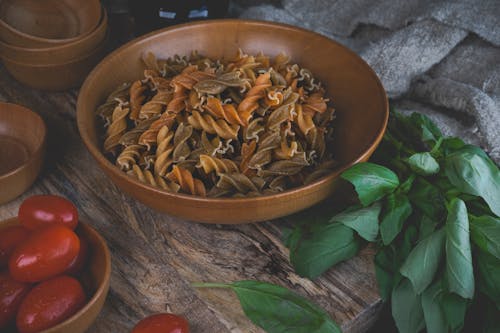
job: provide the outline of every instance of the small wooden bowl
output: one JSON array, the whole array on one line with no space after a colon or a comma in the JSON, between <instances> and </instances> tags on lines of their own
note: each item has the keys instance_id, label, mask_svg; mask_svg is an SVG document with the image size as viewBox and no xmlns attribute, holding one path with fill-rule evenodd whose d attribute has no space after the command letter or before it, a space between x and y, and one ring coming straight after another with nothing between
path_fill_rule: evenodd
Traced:
<instances>
[{"instance_id":1,"label":"small wooden bowl","mask_svg":"<svg viewBox=\"0 0 500 333\"><path fill-rule=\"evenodd\" d=\"M45 151L46 133L46 127L44 122L40 116L34 112L22 106L14 104L0 102L0 204L5 203L15 198L24 192L32 185L39 173L41 168Z\"/></svg>"},{"instance_id":2,"label":"small wooden bowl","mask_svg":"<svg viewBox=\"0 0 500 333\"><path fill-rule=\"evenodd\" d=\"M39 333L84 333L92 324L103 307L109 288L111 269L111 256L105 240L97 231L87 224L80 221L76 231L79 236L84 238L89 242L90 258L87 264L87 269L81 279L85 290L89 299L86 305L75 314L63 322L49 329L45 330ZM0 221L0 229L10 226L19 224L17 218L13 218L4 221Z\"/></svg>"},{"instance_id":3,"label":"small wooden bowl","mask_svg":"<svg viewBox=\"0 0 500 333\"><path fill-rule=\"evenodd\" d=\"M32 88L49 91L62 91L79 86L83 81L87 75L103 56L107 45L107 37L96 48L89 53L81 57L66 63L60 63L40 65L24 64L5 57L3 59L4 64L8 72L18 81Z\"/></svg>"},{"instance_id":4,"label":"small wooden bowl","mask_svg":"<svg viewBox=\"0 0 500 333\"><path fill-rule=\"evenodd\" d=\"M10 44L25 47L45 47L72 42L77 40L88 34L95 29L101 18L101 8L100 1L96 0L47 0L43 1L33 0L3 0L0 5L0 39Z\"/></svg>"},{"instance_id":5,"label":"small wooden bowl","mask_svg":"<svg viewBox=\"0 0 500 333\"><path fill-rule=\"evenodd\" d=\"M101 44L106 35L108 24L108 18L106 12L103 7L102 12L102 18L98 26L90 33L83 37L69 43L47 47L39 48L28 48L13 45L0 41L0 54L3 58L12 59L17 63L29 65L39 65L62 64L73 61L87 54Z\"/></svg>"},{"instance_id":6,"label":"small wooden bowl","mask_svg":"<svg viewBox=\"0 0 500 333\"><path fill-rule=\"evenodd\" d=\"M260 221L284 216L312 206L332 195L338 186L339 175L353 164L367 160L376 148L384 134L388 118L388 101L383 87L373 70L357 55L345 47L321 35L299 28L281 24L244 20L213 20L180 25L154 32L126 44L105 58L89 75L80 90L77 105L77 123L83 141L101 168L119 188L143 203L158 210L190 220L211 223L240 223ZM107 159L102 152L102 141L99 134L95 110L120 83L132 81L142 77L144 68L141 59L143 53L151 51L161 60L176 55L189 55L193 49L211 58L233 58L239 48L250 54L256 54L261 51L266 55L275 56L282 51L291 57L293 61L308 69L326 86L326 94L333 102L336 112L334 144L330 148L339 165L332 173L311 184L291 189L279 194L248 198L208 198L167 192L145 184L127 175Z\"/></svg>"}]
</instances>

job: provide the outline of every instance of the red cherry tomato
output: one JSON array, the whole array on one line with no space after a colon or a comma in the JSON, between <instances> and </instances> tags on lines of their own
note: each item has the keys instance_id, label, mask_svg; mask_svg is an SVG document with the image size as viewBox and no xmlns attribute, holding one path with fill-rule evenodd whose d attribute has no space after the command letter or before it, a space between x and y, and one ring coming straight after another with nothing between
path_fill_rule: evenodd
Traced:
<instances>
[{"instance_id":1,"label":"red cherry tomato","mask_svg":"<svg viewBox=\"0 0 500 333\"><path fill-rule=\"evenodd\" d=\"M71 229L76 229L78 221L78 215L77 208L68 200L62 197L53 195L35 195L37 196L32 196L23 201L19 208L18 217L20 223L29 229L34 230L44 226L61 224Z\"/></svg>"},{"instance_id":2,"label":"red cherry tomato","mask_svg":"<svg viewBox=\"0 0 500 333\"><path fill-rule=\"evenodd\" d=\"M85 265L87 261L89 253L89 246L88 242L85 238L81 237L80 238L80 248L79 252L77 256L72 262L69 266L65 273L66 274L75 276L81 272L82 272Z\"/></svg>"},{"instance_id":3,"label":"red cherry tomato","mask_svg":"<svg viewBox=\"0 0 500 333\"><path fill-rule=\"evenodd\" d=\"M23 299L28 292L32 288L30 284L19 282L11 278L7 271L0 273L0 329L6 328L10 323L14 321L18 309Z\"/></svg>"},{"instance_id":4,"label":"red cherry tomato","mask_svg":"<svg viewBox=\"0 0 500 333\"><path fill-rule=\"evenodd\" d=\"M62 226L52 226L36 231L16 248L9 259L9 268L11 276L18 281L29 282L38 282L55 276L64 272L74 260L78 254L80 246L80 241L77 235L71 230Z\"/></svg>"},{"instance_id":5,"label":"red cherry tomato","mask_svg":"<svg viewBox=\"0 0 500 333\"><path fill-rule=\"evenodd\" d=\"M8 262L10 256L14 250L16 246L28 237L30 231L22 226L11 226L0 230L0 269L6 266Z\"/></svg>"},{"instance_id":6,"label":"red cherry tomato","mask_svg":"<svg viewBox=\"0 0 500 333\"><path fill-rule=\"evenodd\" d=\"M158 314L147 317L139 322L133 329L131 333L189 333L189 325L187 321L182 317L174 314L166 313Z\"/></svg>"},{"instance_id":7,"label":"red cherry tomato","mask_svg":"<svg viewBox=\"0 0 500 333\"><path fill-rule=\"evenodd\" d=\"M54 326L64 321L80 310L84 306L86 301L86 297L80 282L74 278L63 275L42 282L33 288L26 296L20 305L16 320L17 326L20 333L32 333L39 332Z\"/></svg>"}]
</instances>

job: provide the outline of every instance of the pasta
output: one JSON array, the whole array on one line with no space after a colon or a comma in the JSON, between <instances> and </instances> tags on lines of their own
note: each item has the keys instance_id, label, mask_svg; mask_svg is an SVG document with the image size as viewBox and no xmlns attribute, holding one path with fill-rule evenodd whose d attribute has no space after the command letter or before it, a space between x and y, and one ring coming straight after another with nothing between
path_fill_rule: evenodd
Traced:
<instances>
[{"instance_id":1,"label":"pasta","mask_svg":"<svg viewBox=\"0 0 500 333\"><path fill-rule=\"evenodd\" d=\"M250 197L277 193L312 182L328 174L337 164L328 148L332 142L332 125L335 113L329 99L325 97L325 89L310 71L292 62L290 56L280 53L273 59L263 54L249 55L240 50L233 59L210 59L192 51L191 56L176 56L166 59L158 59L151 53L144 54L143 61L146 67L142 79L122 84L113 91L96 112L102 119L104 131L103 150L120 169L145 184L169 191L200 196L221 197Z\"/></svg>"}]
</instances>

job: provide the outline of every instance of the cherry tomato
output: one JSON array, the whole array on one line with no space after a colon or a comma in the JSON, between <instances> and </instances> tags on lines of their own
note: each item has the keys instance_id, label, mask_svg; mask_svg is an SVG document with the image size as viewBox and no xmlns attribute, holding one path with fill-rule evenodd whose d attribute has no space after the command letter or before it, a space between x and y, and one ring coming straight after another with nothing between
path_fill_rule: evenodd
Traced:
<instances>
[{"instance_id":1,"label":"cherry tomato","mask_svg":"<svg viewBox=\"0 0 500 333\"><path fill-rule=\"evenodd\" d=\"M42 282L33 288L26 296L20 305L16 320L17 326L20 333L32 333L39 332L54 326L64 321L80 310L84 306L86 301L86 297L80 282L74 278L63 275Z\"/></svg>"},{"instance_id":2,"label":"cherry tomato","mask_svg":"<svg viewBox=\"0 0 500 333\"><path fill-rule=\"evenodd\" d=\"M6 266L8 262L10 256L14 250L16 246L28 237L30 231L22 226L11 226L0 230L0 269Z\"/></svg>"},{"instance_id":3,"label":"cherry tomato","mask_svg":"<svg viewBox=\"0 0 500 333\"><path fill-rule=\"evenodd\" d=\"M66 274L75 276L81 272L82 272L85 265L87 261L89 253L89 246L88 241L84 239L86 238L80 237L80 248L79 252L77 256L72 262L69 266L65 273Z\"/></svg>"},{"instance_id":4,"label":"cherry tomato","mask_svg":"<svg viewBox=\"0 0 500 333\"><path fill-rule=\"evenodd\" d=\"M18 217L20 223L29 229L34 230L44 226L60 224L66 226L71 229L75 229L78 222L78 215L77 208L68 200L62 197L53 195L35 195L37 196L32 196L23 201L19 208Z\"/></svg>"},{"instance_id":5,"label":"cherry tomato","mask_svg":"<svg viewBox=\"0 0 500 333\"><path fill-rule=\"evenodd\" d=\"M78 254L80 246L80 241L77 235L71 230L62 226L51 226L32 233L25 241L18 245L12 254L9 261L9 268L11 276L18 281L29 282L38 282L55 276L64 272L74 260Z\"/></svg>"},{"instance_id":6,"label":"cherry tomato","mask_svg":"<svg viewBox=\"0 0 500 333\"><path fill-rule=\"evenodd\" d=\"M189 333L189 325L187 321L182 317L174 314L166 313L157 314L147 317L139 322L133 329L131 333Z\"/></svg>"},{"instance_id":7,"label":"cherry tomato","mask_svg":"<svg viewBox=\"0 0 500 333\"><path fill-rule=\"evenodd\" d=\"M0 275L0 329L6 328L11 322L15 319L17 311L23 299L28 292L32 288L30 284L20 282L16 281L6 272L2 272Z\"/></svg>"}]
</instances>

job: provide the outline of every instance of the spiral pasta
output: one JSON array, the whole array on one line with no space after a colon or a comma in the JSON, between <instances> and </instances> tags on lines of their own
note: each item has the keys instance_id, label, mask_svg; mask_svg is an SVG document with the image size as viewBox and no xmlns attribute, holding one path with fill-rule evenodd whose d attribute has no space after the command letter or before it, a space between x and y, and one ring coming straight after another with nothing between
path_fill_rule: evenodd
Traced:
<instances>
[{"instance_id":1,"label":"spiral pasta","mask_svg":"<svg viewBox=\"0 0 500 333\"><path fill-rule=\"evenodd\" d=\"M231 60L210 59L194 51L188 56L176 56L166 59L158 59L151 53L144 54L143 59L146 66L141 79L118 86L95 112L102 118L105 129L103 149L118 168L147 185L159 187L163 190L201 196L224 197L258 196L278 193L316 180L326 175L337 165L329 149L332 139L332 124L335 114L321 84L310 71L295 64L286 54L279 54L272 59L264 54L249 55L240 50Z\"/></svg>"}]
</instances>

